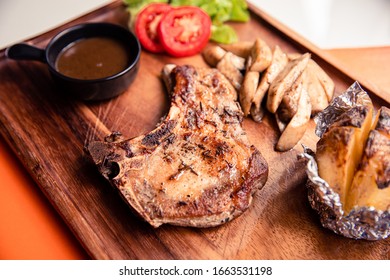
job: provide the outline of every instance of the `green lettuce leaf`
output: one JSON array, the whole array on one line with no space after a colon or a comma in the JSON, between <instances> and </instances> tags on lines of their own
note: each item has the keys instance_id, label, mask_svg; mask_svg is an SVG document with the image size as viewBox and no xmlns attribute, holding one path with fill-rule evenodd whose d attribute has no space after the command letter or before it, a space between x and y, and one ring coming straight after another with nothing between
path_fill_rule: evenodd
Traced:
<instances>
[{"instance_id":1,"label":"green lettuce leaf","mask_svg":"<svg viewBox=\"0 0 390 280\"><path fill-rule=\"evenodd\" d=\"M217 42L217 43L230 44L238 41L238 37L235 31L231 26L224 24L222 25L212 25L212 27L211 31L212 31L210 40Z\"/></svg>"},{"instance_id":2,"label":"green lettuce leaf","mask_svg":"<svg viewBox=\"0 0 390 280\"><path fill-rule=\"evenodd\" d=\"M204 1L205 0L171 0L170 3L173 6L197 6L199 7Z\"/></svg>"},{"instance_id":3,"label":"green lettuce leaf","mask_svg":"<svg viewBox=\"0 0 390 280\"><path fill-rule=\"evenodd\" d=\"M250 18L250 17L247 4L245 0L232 0L232 8L230 16L231 16L230 20L235 21L243 22L247 22Z\"/></svg>"},{"instance_id":4,"label":"green lettuce leaf","mask_svg":"<svg viewBox=\"0 0 390 280\"><path fill-rule=\"evenodd\" d=\"M210 0L212 1L206 1L199 7L205 10L210 16L213 23L216 24L221 24L229 20L230 20L231 16L230 16L232 9L232 5L231 1L219 0L221 1L214 0Z\"/></svg>"}]
</instances>

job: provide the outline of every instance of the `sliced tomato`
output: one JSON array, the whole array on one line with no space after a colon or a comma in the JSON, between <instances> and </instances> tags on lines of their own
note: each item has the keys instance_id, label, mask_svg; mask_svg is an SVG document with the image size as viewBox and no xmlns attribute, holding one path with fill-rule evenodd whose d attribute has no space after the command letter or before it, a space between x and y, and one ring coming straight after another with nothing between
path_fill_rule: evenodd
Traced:
<instances>
[{"instance_id":1,"label":"sliced tomato","mask_svg":"<svg viewBox=\"0 0 390 280\"><path fill-rule=\"evenodd\" d=\"M210 37L211 31L211 20L208 14L198 7L186 6L182 7L174 8L167 12L160 22L158 29L158 34L160 42L167 53L173 56L178 57L190 56L200 52L207 43Z\"/></svg>"},{"instance_id":2,"label":"sliced tomato","mask_svg":"<svg viewBox=\"0 0 390 280\"><path fill-rule=\"evenodd\" d=\"M164 52L164 49L159 40L157 29L160 22L165 13L172 9L170 5L162 3L153 3L148 5L138 13L135 23L135 32L143 48L151 52L158 53Z\"/></svg>"}]
</instances>

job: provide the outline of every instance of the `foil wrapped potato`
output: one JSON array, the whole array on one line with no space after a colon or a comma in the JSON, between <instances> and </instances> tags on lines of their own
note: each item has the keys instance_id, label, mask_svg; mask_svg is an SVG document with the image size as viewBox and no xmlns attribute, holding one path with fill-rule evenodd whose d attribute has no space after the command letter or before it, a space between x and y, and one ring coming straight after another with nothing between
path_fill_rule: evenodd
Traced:
<instances>
[{"instance_id":1,"label":"foil wrapped potato","mask_svg":"<svg viewBox=\"0 0 390 280\"><path fill-rule=\"evenodd\" d=\"M348 213L355 207L371 206L378 210L387 211L390 207L390 126L388 123L390 120L390 109L383 107L379 110L377 121L374 125L374 129L369 132L365 147L363 151L363 156L358 169L355 174L349 190L349 196L345 203L345 211Z\"/></svg>"},{"instance_id":2,"label":"foil wrapped potato","mask_svg":"<svg viewBox=\"0 0 390 280\"><path fill-rule=\"evenodd\" d=\"M365 143L371 128L373 107L371 103L367 106L360 106L354 107L342 114L335 122L331 124L326 132L322 136L317 145L316 158L320 177L324 179L340 196L341 203L345 204L348 191L353 179L355 171L360 163Z\"/></svg>"},{"instance_id":3,"label":"foil wrapped potato","mask_svg":"<svg viewBox=\"0 0 390 280\"><path fill-rule=\"evenodd\" d=\"M308 159L307 171L308 177L309 200L313 209L319 213L323 226L332 230L337 233L350 238L358 239L377 240L387 238L390 234L390 110L384 106L376 113L367 93L355 82L345 93L334 99L326 109L318 115L316 132L320 139L317 144L316 155L306 147L303 156Z\"/></svg>"}]
</instances>

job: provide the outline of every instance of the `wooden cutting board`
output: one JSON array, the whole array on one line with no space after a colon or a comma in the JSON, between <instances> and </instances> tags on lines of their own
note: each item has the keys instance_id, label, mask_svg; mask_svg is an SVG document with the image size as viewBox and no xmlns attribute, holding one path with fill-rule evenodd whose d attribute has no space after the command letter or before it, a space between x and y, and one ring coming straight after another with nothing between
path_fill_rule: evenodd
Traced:
<instances>
[{"instance_id":1,"label":"wooden cutting board","mask_svg":"<svg viewBox=\"0 0 390 280\"><path fill-rule=\"evenodd\" d=\"M251 141L261 152L269 164L269 178L264 188L256 194L251 208L240 217L222 226L206 229L185 228L165 225L156 230L136 217L114 189L102 178L84 151L84 147L90 140L100 140L112 131L120 131L125 137L133 137L151 131L168 110L169 101L159 75L164 64L169 63L207 66L200 55L179 59L142 52L140 70L135 81L123 95L109 101L99 102L82 102L60 93L58 88L51 78L46 65L38 62L8 60L3 49L0 53L0 131L40 187L91 256L97 259L390 259L390 240L371 242L344 238L322 227L316 214L309 206L305 185L306 180L305 163L296 158L301 151L300 144L293 150L283 153L275 152L274 147L279 135L274 119L268 114L260 125L247 118L243 124ZM251 7L251 22L231 24L237 31L241 40L252 40L261 36L271 47L277 44L286 52L311 52L312 56L330 75L335 81L337 95L345 90L356 80L347 69L342 68L323 52L275 20L256 8ZM43 48L54 35L65 28L78 23L104 21L127 25L128 15L121 1L117 1L27 42ZM372 97L376 105L389 105L389 94L376 89L361 78L359 81ZM315 148L316 139L313 121L301 142L310 147Z\"/></svg>"}]
</instances>

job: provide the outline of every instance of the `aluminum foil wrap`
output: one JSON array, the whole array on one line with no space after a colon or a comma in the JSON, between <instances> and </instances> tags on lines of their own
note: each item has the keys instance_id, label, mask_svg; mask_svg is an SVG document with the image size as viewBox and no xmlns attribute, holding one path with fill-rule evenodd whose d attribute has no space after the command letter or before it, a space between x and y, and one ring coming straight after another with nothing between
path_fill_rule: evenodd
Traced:
<instances>
[{"instance_id":1,"label":"aluminum foil wrap","mask_svg":"<svg viewBox=\"0 0 390 280\"><path fill-rule=\"evenodd\" d=\"M356 81L345 92L339 96L333 99L327 108L326 108L315 117L316 127L315 132L317 136L321 137L326 130L328 126L334 122L340 115L354 107L361 106L367 106L373 103L372 102L367 92L363 90L358 82Z\"/></svg>"},{"instance_id":2,"label":"aluminum foil wrap","mask_svg":"<svg viewBox=\"0 0 390 280\"><path fill-rule=\"evenodd\" d=\"M326 181L319 177L317 164L315 160L314 152L304 146L304 152L301 156L308 160L306 170L308 177L308 198L312 208L318 212L321 222L324 227L332 230L336 233L346 237L355 239L378 240L384 239L390 236L390 211L381 211L371 207L356 207L347 215L345 215L339 195L332 190ZM320 138L328 126L332 123L344 112L356 106L360 106L371 103L369 96L360 86L358 82L356 82L349 87L345 93L335 98L327 108L316 117L316 133Z\"/></svg>"}]
</instances>

